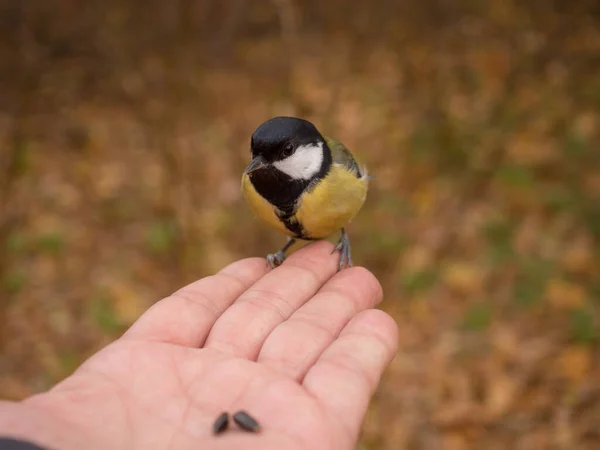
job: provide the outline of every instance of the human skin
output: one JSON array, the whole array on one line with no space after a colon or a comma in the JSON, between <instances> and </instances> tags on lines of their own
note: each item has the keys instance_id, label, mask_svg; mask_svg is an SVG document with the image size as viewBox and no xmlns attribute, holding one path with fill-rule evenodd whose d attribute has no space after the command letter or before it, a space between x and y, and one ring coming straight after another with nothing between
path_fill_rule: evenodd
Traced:
<instances>
[{"instance_id":1,"label":"human skin","mask_svg":"<svg viewBox=\"0 0 600 450\"><path fill-rule=\"evenodd\" d=\"M29 440L50 449L235 449L354 449L369 402L384 370L397 351L397 326L390 316L374 308L382 297L381 285L365 268L355 267L337 272L338 256L331 254L333 247L329 242L316 242L296 251L278 268L270 271L264 258L251 258L235 262L213 275L194 282L153 305L117 340L91 357L70 376L49 390L18 402L0 402L0 434ZM244 432L234 425L218 437L212 434L213 422L222 411L233 412L247 410L262 425L259 433Z\"/></svg>"}]
</instances>

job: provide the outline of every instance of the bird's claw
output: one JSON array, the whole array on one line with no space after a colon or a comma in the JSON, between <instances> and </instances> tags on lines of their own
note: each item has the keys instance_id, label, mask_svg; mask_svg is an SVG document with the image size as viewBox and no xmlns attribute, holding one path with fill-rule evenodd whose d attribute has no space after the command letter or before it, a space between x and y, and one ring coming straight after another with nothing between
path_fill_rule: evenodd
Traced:
<instances>
[{"instance_id":1,"label":"bird's claw","mask_svg":"<svg viewBox=\"0 0 600 450\"><path fill-rule=\"evenodd\" d=\"M294 243L295 239L289 237L288 241L278 252L269 254L267 256L267 266L273 268L273 269L281 265L285 261L286 257L286 253L289 249Z\"/></svg>"},{"instance_id":2,"label":"bird's claw","mask_svg":"<svg viewBox=\"0 0 600 450\"><path fill-rule=\"evenodd\" d=\"M339 271L346 267L348 268L353 266L351 255L351 250L350 241L347 234L342 230L342 236L333 250L332 253L339 250L341 252L339 261L338 270Z\"/></svg>"},{"instance_id":3,"label":"bird's claw","mask_svg":"<svg viewBox=\"0 0 600 450\"><path fill-rule=\"evenodd\" d=\"M281 250L275 253L268 254L266 258L267 260L267 266L269 266L274 269L282 264L286 258L285 253Z\"/></svg>"}]
</instances>

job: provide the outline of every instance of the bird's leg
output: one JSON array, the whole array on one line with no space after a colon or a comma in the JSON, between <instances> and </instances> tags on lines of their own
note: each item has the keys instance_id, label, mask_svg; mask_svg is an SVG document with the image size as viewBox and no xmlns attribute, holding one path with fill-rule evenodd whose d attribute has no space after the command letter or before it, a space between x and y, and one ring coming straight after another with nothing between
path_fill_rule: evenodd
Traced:
<instances>
[{"instance_id":1,"label":"bird's leg","mask_svg":"<svg viewBox=\"0 0 600 450\"><path fill-rule=\"evenodd\" d=\"M345 267L352 267L351 250L350 241L348 236L343 227L341 230L341 236L336 246L332 252L333 253L339 249L341 253L339 263L338 271Z\"/></svg>"},{"instance_id":2,"label":"bird's leg","mask_svg":"<svg viewBox=\"0 0 600 450\"><path fill-rule=\"evenodd\" d=\"M267 256L267 264L274 268L282 264L286 257L285 252L295 243L295 239L289 237L287 242L278 252L269 254Z\"/></svg>"}]
</instances>

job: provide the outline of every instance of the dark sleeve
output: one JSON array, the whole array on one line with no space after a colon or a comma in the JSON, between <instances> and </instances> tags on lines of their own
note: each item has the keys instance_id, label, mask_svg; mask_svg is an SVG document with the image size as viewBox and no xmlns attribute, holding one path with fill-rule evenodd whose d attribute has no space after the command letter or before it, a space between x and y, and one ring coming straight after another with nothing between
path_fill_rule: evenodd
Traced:
<instances>
[{"instance_id":1,"label":"dark sleeve","mask_svg":"<svg viewBox=\"0 0 600 450\"><path fill-rule=\"evenodd\" d=\"M49 450L44 448L30 442L9 438L0 437L0 450Z\"/></svg>"}]
</instances>

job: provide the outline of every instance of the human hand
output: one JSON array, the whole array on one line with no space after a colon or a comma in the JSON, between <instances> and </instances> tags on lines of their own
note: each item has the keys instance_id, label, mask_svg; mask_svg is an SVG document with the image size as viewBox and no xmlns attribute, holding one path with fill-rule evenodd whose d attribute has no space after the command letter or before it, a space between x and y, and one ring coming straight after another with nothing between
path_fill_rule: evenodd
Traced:
<instances>
[{"instance_id":1,"label":"human hand","mask_svg":"<svg viewBox=\"0 0 600 450\"><path fill-rule=\"evenodd\" d=\"M397 346L396 323L383 311L372 309L382 298L381 287L373 275L363 268L355 267L337 272L337 257L331 256L332 246L329 242L318 242L296 251L278 268L269 271L263 258L246 259L231 264L215 275L197 281L155 304L119 339L90 358L72 375L46 393L36 395L18 404L6 402L0 404L0 434L20 436L56 449L234 449L351 449L355 447L368 404L383 371L395 354ZM213 422L222 411L233 413L242 409L248 411L261 424L261 431L255 434L232 429L216 437L212 433Z\"/></svg>"}]
</instances>

